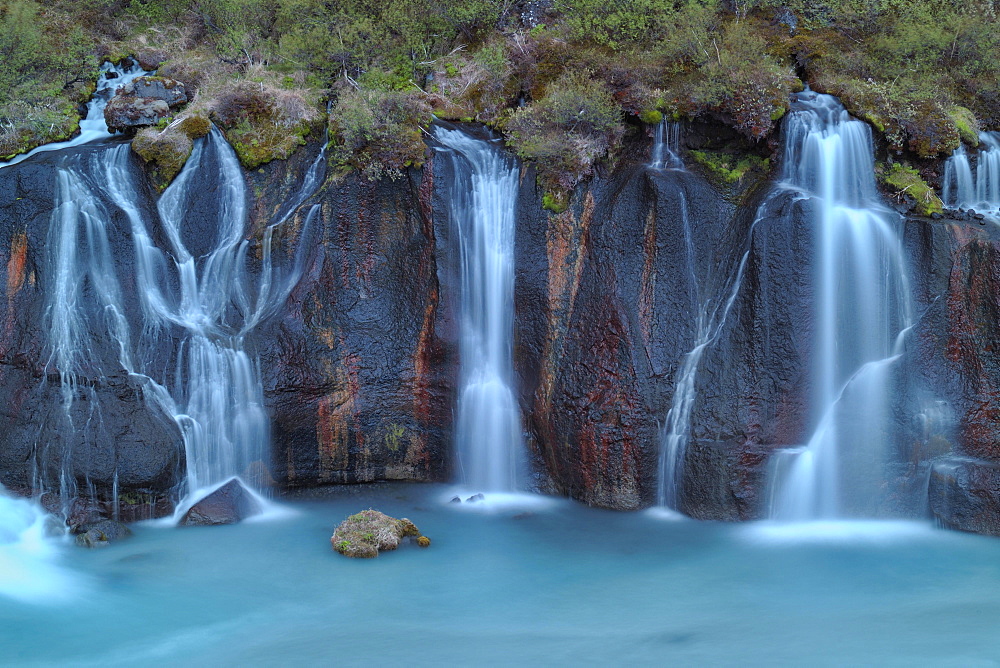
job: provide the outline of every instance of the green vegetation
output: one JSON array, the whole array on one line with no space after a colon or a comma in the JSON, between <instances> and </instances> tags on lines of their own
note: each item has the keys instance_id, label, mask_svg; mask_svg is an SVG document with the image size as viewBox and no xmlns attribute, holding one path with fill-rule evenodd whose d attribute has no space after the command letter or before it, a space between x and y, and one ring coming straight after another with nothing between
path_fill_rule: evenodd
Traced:
<instances>
[{"instance_id":1,"label":"green vegetation","mask_svg":"<svg viewBox=\"0 0 1000 668\"><path fill-rule=\"evenodd\" d=\"M900 199L912 198L915 212L919 215L928 216L943 211L943 203L916 169L899 163L893 163L888 172L883 177L884 183L892 189Z\"/></svg>"},{"instance_id":2,"label":"green vegetation","mask_svg":"<svg viewBox=\"0 0 1000 668\"><path fill-rule=\"evenodd\" d=\"M770 160L753 154L738 154L721 151L699 150L691 150L690 154L697 164L701 165L710 179L721 185L730 185L738 183L750 172L766 173L770 166Z\"/></svg>"},{"instance_id":3,"label":"green vegetation","mask_svg":"<svg viewBox=\"0 0 1000 668\"><path fill-rule=\"evenodd\" d=\"M378 556L378 551L395 550L404 537L420 537L420 532L414 524L407 519L396 519L374 510L370 509L349 516L337 527L331 539L331 544L336 551L349 557L360 558L372 558Z\"/></svg>"},{"instance_id":4,"label":"green vegetation","mask_svg":"<svg viewBox=\"0 0 1000 668\"><path fill-rule=\"evenodd\" d=\"M341 168L358 170L367 178L395 177L424 160L423 132L434 117L485 122L503 133L519 156L536 163L549 210L566 208L569 191L602 160L615 160L625 137L642 123L657 123L663 118L707 119L734 127L748 147L771 138L788 107L789 94L805 84L840 97L852 113L869 122L889 149L912 161L945 156L962 142L975 146L979 130L1000 129L1000 20L993 0L625 0L555 0L547 10L525 9L508 0L342 0L332 3L309 0L0 0L0 156L70 135L78 125L78 104L89 96L99 61L133 55L165 76L181 80L194 99L185 113L210 118L221 126L247 168L291 154L320 123L323 100L330 100L331 160ZM184 143L173 129L173 149L144 130L141 149L167 180ZM754 168L706 154L696 160L730 184Z\"/></svg>"},{"instance_id":5,"label":"green vegetation","mask_svg":"<svg viewBox=\"0 0 1000 668\"><path fill-rule=\"evenodd\" d=\"M547 192L553 193L554 199L560 199L559 193L566 193L582 179L590 174L594 163L616 148L622 136L621 112L606 84L586 71L568 73L548 87L546 94L535 104L518 109L506 123L505 128L511 145L521 158L537 161L540 182Z\"/></svg>"},{"instance_id":6,"label":"green vegetation","mask_svg":"<svg viewBox=\"0 0 1000 668\"><path fill-rule=\"evenodd\" d=\"M76 105L87 100L94 88L98 61L88 54L89 43L80 27L74 23L72 14L28 0L0 1L0 156L8 156L28 150L42 143L65 139L78 129L79 115Z\"/></svg>"}]
</instances>

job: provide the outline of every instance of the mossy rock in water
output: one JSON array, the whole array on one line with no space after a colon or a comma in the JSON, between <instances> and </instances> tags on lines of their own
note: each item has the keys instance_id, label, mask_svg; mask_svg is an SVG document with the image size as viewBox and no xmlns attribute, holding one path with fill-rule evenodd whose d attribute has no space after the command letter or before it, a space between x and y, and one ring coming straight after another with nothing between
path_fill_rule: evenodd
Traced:
<instances>
[{"instance_id":1,"label":"mossy rock in water","mask_svg":"<svg viewBox=\"0 0 1000 668\"><path fill-rule=\"evenodd\" d=\"M331 544L336 551L346 556L356 558L375 558L380 550L393 550L397 548L401 540L408 536L420 536L420 532L410 520L394 518L375 510L369 509L350 516L343 521L335 530L331 538Z\"/></svg>"}]
</instances>

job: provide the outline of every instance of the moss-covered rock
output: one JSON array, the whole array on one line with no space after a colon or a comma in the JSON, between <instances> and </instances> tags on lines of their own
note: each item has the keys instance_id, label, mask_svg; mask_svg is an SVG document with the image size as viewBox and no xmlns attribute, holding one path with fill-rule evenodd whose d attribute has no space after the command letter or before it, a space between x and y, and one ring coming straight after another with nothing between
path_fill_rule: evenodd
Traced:
<instances>
[{"instance_id":1,"label":"moss-covered rock","mask_svg":"<svg viewBox=\"0 0 1000 668\"><path fill-rule=\"evenodd\" d=\"M402 539L409 536L418 537L420 533L416 526L408 519L397 519L374 510L369 509L350 516L337 527L331 538L331 544L336 551L346 556L356 558L372 558L377 556L380 550L395 550Z\"/></svg>"},{"instance_id":2,"label":"moss-covered rock","mask_svg":"<svg viewBox=\"0 0 1000 668\"><path fill-rule=\"evenodd\" d=\"M770 167L770 160L754 154L740 154L723 151L703 150L691 150L690 154L698 165L702 167L709 179L719 185L730 186L739 182L750 172L767 172Z\"/></svg>"},{"instance_id":3,"label":"moss-covered rock","mask_svg":"<svg viewBox=\"0 0 1000 668\"><path fill-rule=\"evenodd\" d=\"M883 181L900 199L911 202L915 211L918 215L929 216L935 213L940 213L943 209L943 203L934 191L920 175L916 169L899 163L894 163L883 177Z\"/></svg>"},{"instance_id":4,"label":"moss-covered rock","mask_svg":"<svg viewBox=\"0 0 1000 668\"><path fill-rule=\"evenodd\" d=\"M961 141L973 147L978 147L979 143L979 125L974 113L970 110L961 106L954 106L949 112L949 116L954 123L960 135Z\"/></svg>"},{"instance_id":5,"label":"moss-covered rock","mask_svg":"<svg viewBox=\"0 0 1000 668\"><path fill-rule=\"evenodd\" d=\"M213 119L221 127L244 167L251 170L271 160L288 158L294 150L305 143L305 138L311 131L313 122L319 117L316 109L297 91L284 90L260 83L241 82L220 93L214 101L211 113Z\"/></svg>"},{"instance_id":6,"label":"moss-covered rock","mask_svg":"<svg viewBox=\"0 0 1000 668\"><path fill-rule=\"evenodd\" d=\"M182 169L193 149L193 140L207 135L211 128L211 122L203 114L190 114L177 119L161 130L157 128L144 128L137 133L132 143L132 148L145 162L154 185L162 191Z\"/></svg>"}]
</instances>

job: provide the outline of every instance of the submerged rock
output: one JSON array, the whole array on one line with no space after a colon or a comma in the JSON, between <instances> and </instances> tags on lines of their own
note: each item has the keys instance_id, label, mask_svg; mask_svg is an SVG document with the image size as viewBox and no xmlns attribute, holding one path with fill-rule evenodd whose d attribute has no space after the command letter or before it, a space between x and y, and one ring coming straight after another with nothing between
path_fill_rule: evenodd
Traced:
<instances>
[{"instance_id":1,"label":"submerged rock","mask_svg":"<svg viewBox=\"0 0 1000 668\"><path fill-rule=\"evenodd\" d=\"M207 526L237 523L249 517L261 513L261 507L257 501L238 479L234 478L198 502L188 510L180 521L178 526Z\"/></svg>"},{"instance_id":2,"label":"submerged rock","mask_svg":"<svg viewBox=\"0 0 1000 668\"><path fill-rule=\"evenodd\" d=\"M84 531L76 536L75 542L77 546L89 548L105 547L111 543L120 541L132 535L131 530L123 523L109 519L105 519L83 527Z\"/></svg>"},{"instance_id":3,"label":"submerged rock","mask_svg":"<svg viewBox=\"0 0 1000 668\"><path fill-rule=\"evenodd\" d=\"M369 509L348 517L336 528L331 538L331 544L336 551L346 556L356 558L375 558L380 550L395 550L403 538L409 536L419 537L418 544L424 547L430 544L430 539L420 535L418 528L408 518L397 519L374 510Z\"/></svg>"}]
</instances>

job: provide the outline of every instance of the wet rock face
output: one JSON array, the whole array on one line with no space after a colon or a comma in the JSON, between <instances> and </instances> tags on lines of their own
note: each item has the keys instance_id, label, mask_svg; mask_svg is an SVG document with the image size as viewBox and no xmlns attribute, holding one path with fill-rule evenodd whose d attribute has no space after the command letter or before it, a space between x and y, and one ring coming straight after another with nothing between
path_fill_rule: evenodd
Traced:
<instances>
[{"instance_id":1,"label":"wet rock face","mask_svg":"<svg viewBox=\"0 0 1000 668\"><path fill-rule=\"evenodd\" d=\"M221 487L194 504L184 515L178 523L178 526L206 526L234 524L255 515L260 514L262 510L259 503L246 489L238 479L232 479Z\"/></svg>"},{"instance_id":2,"label":"wet rock face","mask_svg":"<svg viewBox=\"0 0 1000 668\"><path fill-rule=\"evenodd\" d=\"M411 169L403 179L368 183L352 175L329 184L320 197L319 224L308 244L309 252L302 279L282 312L257 336L266 398L272 417L274 479L281 485L298 486L390 480L445 480L450 462L453 394L458 362L452 346L439 334L446 323L441 313L433 210L434 166L430 163L421 171ZM280 165L257 186L264 190L255 215L266 218L286 181ZM293 159L286 167L297 171Z\"/></svg>"},{"instance_id":3,"label":"wet rock face","mask_svg":"<svg viewBox=\"0 0 1000 668\"><path fill-rule=\"evenodd\" d=\"M933 517L946 527L964 531L1000 536L1000 463L969 459L949 458L938 462L932 467L928 491L929 507Z\"/></svg>"},{"instance_id":4,"label":"wet rock face","mask_svg":"<svg viewBox=\"0 0 1000 668\"><path fill-rule=\"evenodd\" d=\"M652 504L656 497L660 427L668 411L679 361L693 347L698 290L711 288L711 236L729 234L734 208L696 177L682 172L648 171L637 163L593 183L577 195L570 210L555 216L541 212L531 173L523 181L517 230L515 360L521 383L522 407L536 460L546 472L546 487L596 506L632 510Z\"/></svg>"},{"instance_id":5,"label":"wet rock face","mask_svg":"<svg viewBox=\"0 0 1000 668\"><path fill-rule=\"evenodd\" d=\"M0 170L0 191L6 195L0 201L0 270L7 275L0 282L0 418L6 426L0 433L0 483L19 488L30 488L39 481L47 489L59 489L62 471L69 473L69 484L84 489L91 486L104 499L117 482L120 491L164 492L175 484L182 460L183 447L178 427L147 399L144 383L120 367L118 345L100 333L95 316L91 348L92 362L79 370L68 400L60 386L60 371L53 362L48 344L46 310L52 283L52 259L49 232L58 164L65 154L44 154L22 164ZM134 271L134 251L126 233L127 225L112 208L115 234L108 240L122 272ZM134 295L124 295L130 308L138 308ZM81 276L83 292L95 289Z\"/></svg>"},{"instance_id":6,"label":"wet rock face","mask_svg":"<svg viewBox=\"0 0 1000 668\"><path fill-rule=\"evenodd\" d=\"M169 115L172 109L188 102L183 83L164 77L138 77L132 81L119 87L115 95L107 104L104 111L105 121L111 131L123 131L143 126L155 125L159 120Z\"/></svg>"}]
</instances>

